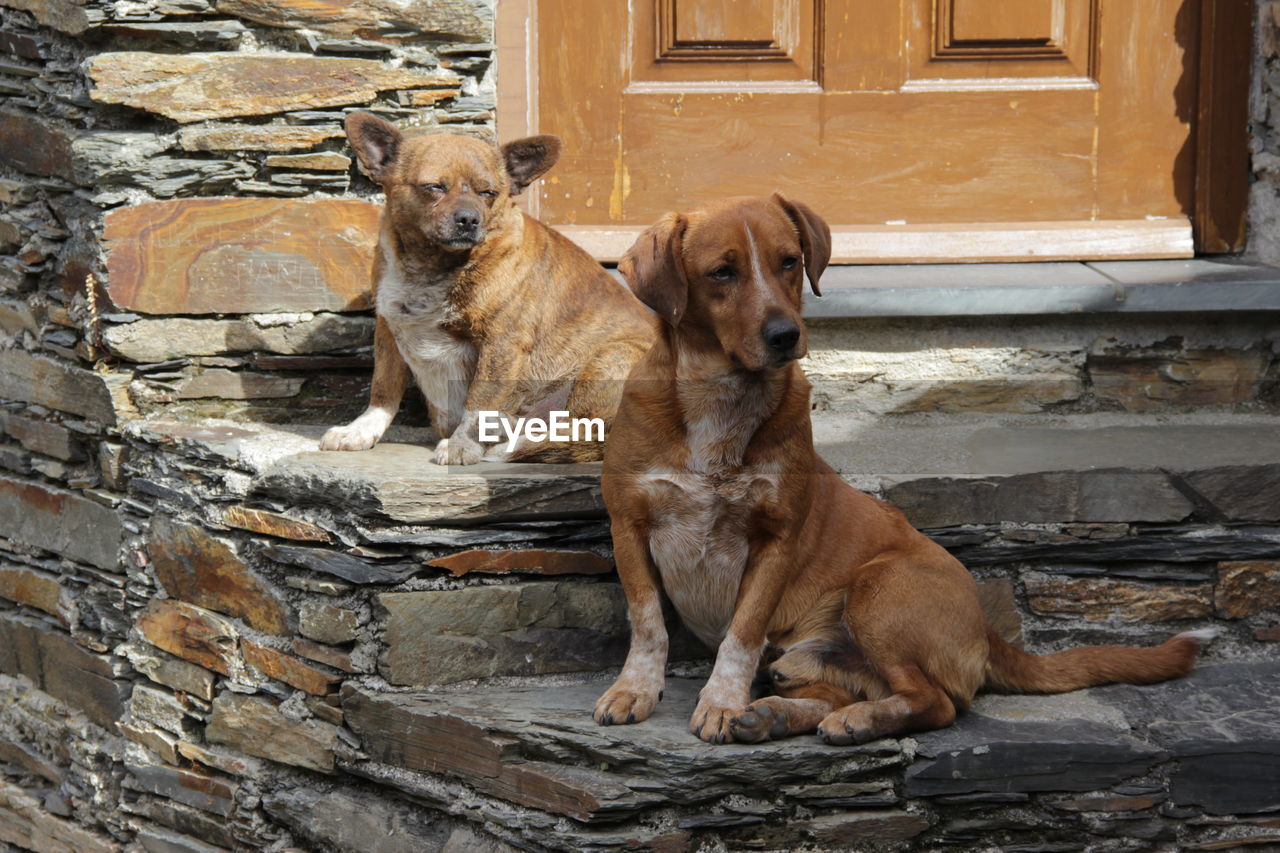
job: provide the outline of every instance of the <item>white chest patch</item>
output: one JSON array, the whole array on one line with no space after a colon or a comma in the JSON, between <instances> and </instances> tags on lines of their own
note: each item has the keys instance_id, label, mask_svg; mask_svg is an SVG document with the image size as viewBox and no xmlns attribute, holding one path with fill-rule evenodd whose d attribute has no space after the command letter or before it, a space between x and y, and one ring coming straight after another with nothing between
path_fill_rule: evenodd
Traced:
<instances>
[{"instance_id":1,"label":"white chest patch","mask_svg":"<svg viewBox=\"0 0 1280 853\"><path fill-rule=\"evenodd\" d=\"M686 411L696 413L688 422L689 466L680 469L656 467L646 472L641 481L649 496L653 522L649 543L650 552L662 576L663 586L684 621L699 638L714 648L728 631L744 570L749 560L748 527L753 511L761 504L777 498L781 471L772 463L745 467L740 462L752 435L758 427L760 406L749 388L714 389L699 400L687 400L685 389L680 390Z\"/></svg>"},{"instance_id":2,"label":"white chest patch","mask_svg":"<svg viewBox=\"0 0 1280 853\"><path fill-rule=\"evenodd\" d=\"M451 433L463 417L468 389L474 374L477 354L473 344L449 334L441 326L449 319L444 283L410 283L406 278L388 253L384 255L385 264L377 295L377 311L391 329L397 345L424 396L445 421L437 425L443 435Z\"/></svg>"}]
</instances>

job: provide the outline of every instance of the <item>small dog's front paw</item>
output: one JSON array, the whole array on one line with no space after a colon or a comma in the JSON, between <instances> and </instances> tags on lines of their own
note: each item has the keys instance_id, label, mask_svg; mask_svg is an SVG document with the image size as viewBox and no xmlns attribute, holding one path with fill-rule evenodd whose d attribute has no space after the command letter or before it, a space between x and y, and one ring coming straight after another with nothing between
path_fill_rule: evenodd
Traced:
<instances>
[{"instance_id":1,"label":"small dog's front paw","mask_svg":"<svg viewBox=\"0 0 1280 853\"><path fill-rule=\"evenodd\" d=\"M331 428L322 437L319 444L320 450L335 451L357 451L370 449L376 444L382 433L369 428L367 424L362 424L358 420L350 424Z\"/></svg>"},{"instance_id":2,"label":"small dog's front paw","mask_svg":"<svg viewBox=\"0 0 1280 853\"><path fill-rule=\"evenodd\" d=\"M818 726L817 733L820 739L831 745L865 744L880 737L876 732L869 712L865 706L870 706L871 702L860 702L831 712Z\"/></svg>"},{"instance_id":3,"label":"small dog's front paw","mask_svg":"<svg viewBox=\"0 0 1280 853\"><path fill-rule=\"evenodd\" d=\"M483 448L476 442L470 439L457 436L441 440L436 446L435 457L436 465L472 465L481 461L483 454Z\"/></svg>"},{"instance_id":4,"label":"small dog's front paw","mask_svg":"<svg viewBox=\"0 0 1280 853\"><path fill-rule=\"evenodd\" d=\"M709 743L720 744L734 741L732 729L733 720L744 713L744 704L735 706L727 705L701 698L690 721L689 729L692 734Z\"/></svg>"},{"instance_id":5,"label":"small dog's front paw","mask_svg":"<svg viewBox=\"0 0 1280 853\"><path fill-rule=\"evenodd\" d=\"M788 716L781 706L777 707L766 697L749 706L730 721L730 730L734 740L743 743L756 743L781 738L789 734Z\"/></svg>"},{"instance_id":6,"label":"small dog's front paw","mask_svg":"<svg viewBox=\"0 0 1280 853\"><path fill-rule=\"evenodd\" d=\"M661 689L643 689L619 680L597 700L593 714L595 721L601 725L629 724L643 721L651 715L657 703L661 698Z\"/></svg>"}]
</instances>

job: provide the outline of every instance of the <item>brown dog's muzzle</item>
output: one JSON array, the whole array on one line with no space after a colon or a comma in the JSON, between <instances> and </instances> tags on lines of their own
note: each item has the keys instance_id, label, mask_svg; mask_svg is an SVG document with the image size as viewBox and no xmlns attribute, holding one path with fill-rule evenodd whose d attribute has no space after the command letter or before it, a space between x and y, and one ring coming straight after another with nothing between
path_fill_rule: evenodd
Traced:
<instances>
[{"instance_id":1,"label":"brown dog's muzzle","mask_svg":"<svg viewBox=\"0 0 1280 853\"><path fill-rule=\"evenodd\" d=\"M775 316L766 321L761 331L761 335L768 354L777 363L793 360L800 357L802 353L797 352L797 347L802 335L800 327L793 319L783 316Z\"/></svg>"}]
</instances>

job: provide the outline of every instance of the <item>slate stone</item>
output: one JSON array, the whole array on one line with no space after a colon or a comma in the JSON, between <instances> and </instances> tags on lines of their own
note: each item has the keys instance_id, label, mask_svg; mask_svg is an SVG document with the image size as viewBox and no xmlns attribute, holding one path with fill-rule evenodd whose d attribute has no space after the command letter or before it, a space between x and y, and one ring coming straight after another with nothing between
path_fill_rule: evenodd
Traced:
<instances>
[{"instance_id":1,"label":"slate stone","mask_svg":"<svg viewBox=\"0 0 1280 853\"><path fill-rule=\"evenodd\" d=\"M113 570L117 567L119 550L124 532L118 512L71 492L0 476L0 535L34 547L44 549L102 569Z\"/></svg>"},{"instance_id":2,"label":"slate stone","mask_svg":"<svg viewBox=\"0 0 1280 853\"><path fill-rule=\"evenodd\" d=\"M322 314L301 317L295 322L277 325L262 325L251 318L197 319L175 317L142 319L130 323L106 326L103 333L104 346L114 354L135 362L162 362L170 359L252 352L295 353L300 354L331 351L366 345L372 341L373 321L371 317ZM291 369L286 367L262 364L277 369ZM272 297L279 306L281 297Z\"/></svg>"},{"instance_id":3,"label":"slate stone","mask_svg":"<svg viewBox=\"0 0 1280 853\"><path fill-rule=\"evenodd\" d=\"M454 828L437 814L394 797L373 796L361 791L336 790L325 792L293 787L270 792L263 799L263 807L267 813L312 843L341 851L361 851L365 853L421 853L428 850L442 850Z\"/></svg>"},{"instance_id":4,"label":"slate stone","mask_svg":"<svg viewBox=\"0 0 1280 853\"><path fill-rule=\"evenodd\" d=\"M1248 814L1268 811L1280 806L1280 714L1280 660L1198 666L1190 676L1148 688L1117 686L1096 690L1100 698L1121 708L1133 726L1178 760L1172 776L1171 801L1176 805L1195 805L1212 814Z\"/></svg>"},{"instance_id":5,"label":"slate stone","mask_svg":"<svg viewBox=\"0 0 1280 853\"><path fill-rule=\"evenodd\" d=\"M454 590L380 594L378 601L388 611L384 676L393 684L444 684L475 678L595 670L623 663L629 640L625 598L619 584L588 584L565 582L470 587Z\"/></svg>"},{"instance_id":6,"label":"slate stone","mask_svg":"<svg viewBox=\"0 0 1280 853\"><path fill-rule=\"evenodd\" d=\"M335 576L355 584L381 584L400 583L421 570L419 565L401 563L391 564L379 563L362 559L345 553L293 546L271 545L262 550L263 555L274 561Z\"/></svg>"},{"instance_id":7,"label":"slate stone","mask_svg":"<svg viewBox=\"0 0 1280 853\"><path fill-rule=\"evenodd\" d=\"M71 821L49 814L41 805L40 801L32 797L20 787L0 778L0 841L23 850L37 850L41 853L117 853L120 847L109 838L90 831Z\"/></svg>"},{"instance_id":8,"label":"slate stone","mask_svg":"<svg viewBox=\"0 0 1280 853\"><path fill-rule=\"evenodd\" d=\"M244 371L234 371L223 369L210 369L177 383L177 399L190 399L218 398L239 400L295 397L302 389L305 379Z\"/></svg>"},{"instance_id":9,"label":"slate stone","mask_svg":"<svg viewBox=\"0 0 1280 853\"><path fill-rule=\"evenodd\" d=\"M1205 499L1229 521L1280 521L1280 462L1250 466L1231 466L1191 472L1184 475L1185 482Z\"/></svg>"},{"instance_id":10,"label":"slate stone","mask_svg":"<svg viewBox=\"0 0 1280 853\"><path fill-rule=\"evenodd\" d=\"M239 0L217 0L218 11L274 27L314 29L323 32L353 35L366 39L383 39L395 43L429 40L435 42L488 42L493 40L494 13L492 5L484 0L414 0L404 3L381 0Z\"/></svg>"},{"instance_id":11,"label":"slate stone","mask_svg":"<svg viewBox=\"0 0 1280 853\"><path fill-rule=\"evenodd\" d=\"M306 602L299 609L299 634L322 643L337 644L352 642L357 638L358 614L352 610L322 603Z\"/></svg>"},{"instance_id":12,"label":"slate stone","mask_svg":"<svg viewBox=\"0 0 1280 853\"><path fill-rule=\"evenodd\" d=\"M610 685L608 680L529 688L475 688L454 692L378 695L349 684L343 689L343 710L349 725L362 739L362 748L374 762L394 767L456 776L481 791L506 800L591 822L612 820L659 805L706 802L732 792L751 790L763 797L786 786L812 783L815 778L853 779L900 761L899 744L889 740L858 747L831 747L810 736L769 743L710 745L698 740L686 730L702 682L696 679L668 678L663 699L649 720L633 725L601 727L590 716L595 700Z\"/></svg>"},{"instance_id":13,"label":"slate stone","mask_svg":"<svg viewBox=\"0 0 1280 853\"><path fill-rule=\"evenodd\" d=\"M20 566L0 563L0 598L32 606L56 617L65 626L69 626L70 616L74 611L74 603L64 591L57 577Z\"/></svg>"},{"instance_id":14,"label":"slate stone","mask_svg":"<svg viewBox=\"0 0 1280 853\"><path fill-rule=\"evenodd\" d=\"M176 45L185 49L211 48L216 49L233 49L238 46L242 36L248 30L240 22L232 20L182 21L124 23L107 25L104 29L111 34L158 45Z\"/></svg>"},{"instance_id":15,"label":"slate stone","mask_svg":"<svg viewBox=\"0 0 1280 853\"><path fill-rule=\"evenodd\" d=\"M1241 619L1265 613L1280 613L1280 561L1223 562L1219 567L1218 580L1214 593L1215 608L1219 616L1230 619Z\"/></svg>"},{"instance_id":16,"label":"slate stone","mask_svg":"<svg viewBox=\"0 0 1280 853\"><path fill-rule=\"evenodd\" d=\"M106 214L103 238L109 276L108 292L118 307L150 314L244 313L363 310L368 307L369 274L381 208L357 199L288 200L237 198L206 198L140 204L111 210Z\"/></svg>"},{"instance_id":17,"label":"slate stone","mask_svg":"<svg viewBox=\"0 0 1280 853\"><path fill-rule=\"evenodd\" d=\"M238 650L239 632L230 621L214 613L186 603L165 599L152 599L135 623L140 636L153 646L204 668L226 675L241 671Z\"/></svg>"},{"instance_id":18,"label":"slate stone","mask_svg":"<svg viewBox=\"0 0 1280 853\"><path fill-rule=\"evenodd\" d=\"M971 711L954 727L918 735L917 760L907 769L903 791L909 798L980 792L1092 791L1143 773L1166 756L1162 750L1145 743L1121 729L1109 728L1091 719L1013 722L985 717Z\"/></svg>"},{"instance_id":19,"label":"slate stone","mask_svg":"<svg viewBox=\"0 0 1280 853\"><path fill-rule=\"evenodd\" d=\"M334 773L333 750L337 742L337 726L314 720L296 721L285 716L268 700L226 692L215 698L205 736L210 742L228 745L254 756L326 773Z\"/></svg>"},{"instance_id":20,"label":"slate stone","mask_svg":"<svg viewBox=\"0 0 1280 853\"><path fill-rule=\"evenodd\" d=\"M1119 540L1087 540L1071 539L1047 542L1021 543L993 540L978 546L960 546L949 550L968 566L982 566L1027 561L1047 562L1076 561L1100 563L1138 562L1199 563L1223 560L1263 559L1280 557L1280 527L1254 526L1213 527L1201 525L1186 525L1168 529L1147 528L1138 535Z\"/></svg>"},{"instance_id":21,"label":"slate stone","mask_svg":"<svg viewBox=\"0 0 1280 853\"><path fill-rule=\"evenodd\" d=\"M237 556L228 544L214 538L197 526L184 524L163 516L152 519L148 549L157 578L171 597L242 619L251 627L269 634L283 635L289 632L288 609L277 593Z\"/></svg>"},{"instance_id":22,"label":"slate stone","mask_svg":"<svg viewBox=\"0 0 1280 853\"><path fill-rule=\"evenodd\" d=\"M1078 615L1089 621L1106 621L1111 620L1155 622L1206 617L1213 612L1214 589L1210 584L1180 585L1166 585L1104 579L1055 577L1032 573L1024 576L1023 585L1029 606L1038 613L1057 613Z\"/></svg>"},{"instance_id":23,"label":"slate stone","mask_svg":"<svg viewBox=\"0 0 1280 853\"><path fill-rule=\"evenodd\" d=\"M0 111L0 160L27 173L42 176L55 176L71 180L73 159L71 149L76 132L54 121L32 114L15 110Z\"/></svg>"},{"instance_id":24,"label":"slate stone","mask_svg":"<svg viewBox=\"0 0 1280 853\"><path fill-rule=\"evenodd\" d=\"M312 695L323 695L334 692L343 679L339 676L335 676L294 657L282 653L269 647L243 639L241 646L242 654L246 663L268 676Z\"/></svg>"},{"instance_id":25,"label":"slate stone","mask_svg":"<svg viewBox=\"0 0 1280 853\"><path fill-rule=\"evenodd\" d=\"M0 431L6 432L28 450L66 461L79 461L86 458L84 447L67 428L49 421L0 412Z\"/></svg>"},{"instance_id":26,"label":"slate stone","mask_svg":"<svg viewBox=\"0 0 1280 853\"><path fill-rule=\"evenodd\" d=\"M117 421L117 402L103 375L15 349L0 351L0 399L15 400L44 406L78 415L103 426L115 426Z\"/></svg>"},{"instance_id":27,"label":"slate stone","mask_svg":"<svg viewBox=\"0 0 1280 853\"><path fill-rule=\"evenodd\" d=\"M144 765L126 762L132 786L223 817L229 816L235 809L236 786L234 781L179 768L160 765Z\"/></svg>"},{"instance_id":28,"label":"slate stone","mask_svg":"<svg viewBox=\"0 0 1280 853\"><path fill-rule=\"evenodd\" d=\"M474 549L429 560L427 565L447 569L456 577L472 573L526 573L542 575L577 574L590 575L611 573L614 568L613 562L592 552L548 550L491 550Z\"/></svg>"},{"instance_id":29,"label":"slate stone","mask_svg":"<svg viewBox=\"0 0 1280 853\"><path fill-rule=\"evenodd\" d=\"M185 123L238 116L268 115L298 109L370 103L381 91L455 86L459 79L451 73L430 73L389 67L375 60L317 57L305 54L252 54L235 52L168 54L124 51L97 54L89 59L85 70L93 84L89 96L98 103L121 104L158 114Z\"/></svg>"},{"instance_id":30,"label":"slate stone","mask_svg":"<svg viewBox=\"0 0 1280 853\"><path fill-rule=\"evenodd\" d=\"M292 540L331 543L335 541L332 534L313 523L263 509L239 505L231 505L215 511L216 519L221 524L253 532Z\"/></svg>"},{"instance_id":31,"label":"slate stone","mask_svg":"<svg viewBox=\"0 0 1280 853\"><path fill-rule=\"evenodd\" d=\"M1033 473L1006 477L966 478L919 478L890 485L885 492L886 499L904 512L913 525L922 528L1010 522L1040 523L1057 522L1144 522L1181 521L1195 509L1163 472L1120 469L1098 469L1092 470Z\"/></svg>"},{"instance_id":32,"label":"slate stone","mask_svg":"<svg viewBox=\"0 0 1280 853\"><path fill-rule=\"evenodd\" d=\"M214 674L208 670L146 644L131 644L122 650L133 667L152 681L195 696L207 701L212 699L215 680Z\"/></svg>"},{"instance_id":33,"label":"slate stone","mask_svg":"<svg viewBox=\"0 0 1280 853\"><path fill-rule=\"evenodd\" d=\"M915 837L930 827L930 823L924 816L899 810L881 811L848 811L837 814L822 816L800 823L798 828L822 845L849 845L872 842L902 841Z\"/></svg>"},{"instance_id":34,"label":"slate stone","mask_svg":"<svg viewBox=\"0 0 1280 853\"><path fill-rule=\"evenodd\" d=\"M3 6L30 12L38 23L71 35L78 35L93 28L104 20L106 16L103 10L87 4L78 3L73 0L4 0Z\"/></svg>"},{"instance_id":35,"label":"slate stone","mask_svg":"<svg viewBox=\"0 0 1280 853\"><path fill-rule=\"evenodd\" d=\"M183 127L178 134L179 145L186 151L266 151L270 152L302 150L311 148L328 139L344 137L345 133L340 125L316 125L306 126L217 124Z\"/></svg>"},{"instance_id":36,"label":"slate stone","mask_svg":"<svg viewBox=\"0 0 1280 853\"><path fill-rule=\"evenodd\" d=\"M110 731L123 714L125 698L129 691L129 683L114 680L110 659L90 652L78 644L68 635L37 622L9 613L0 613L0 671L9 675L27 677L40 689L84 713L89 720Z\"/></svg>"},{"instance_id":37,"label":"slate stone","mask_svg":"<svg viewBox=\"0 0 1280 853\"><path fill-rule=\"evenodd\" d=\"M137 834L137 840L142 846L146 853L221 853L225 848L215 847L193 838L166 830L152 827L141 827Z\"/></svg>"},{"instance_id":38,"label":"slate stone","mask_svg":"<svg viewBox=\"0 0 1280 853\"><path fill-rule=\"evenodd\" d=\"M545 519L579 519L604 517L604 506L599 490L599 465L592 463L555 465L499 463L447 467L435 465L433 448L382 442L370 450L358 453L336 452L308 452L277 460L254 481L254 494L339 507L362 514L381 515L399 522L459 525Z\"/></svg>"}]
</instances>

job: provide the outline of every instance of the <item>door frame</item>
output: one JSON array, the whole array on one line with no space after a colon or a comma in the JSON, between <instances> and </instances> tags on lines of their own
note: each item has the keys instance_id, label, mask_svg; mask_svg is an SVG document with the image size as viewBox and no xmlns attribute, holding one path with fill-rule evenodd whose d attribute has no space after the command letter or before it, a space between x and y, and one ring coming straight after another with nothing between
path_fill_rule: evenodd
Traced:
<instances>
[{"instance_id":1,"label":"door frame","mask_svg":"<svg viewBox=\"0 0 1280 853\"><path fill-rule=\"evenodd\" d=\"M833 226L833 262L858 264L1002 261L1068 261L1190 257L1197 253L1239 252L1245 248L1249 166L1247 119L1249 83L1252 75L1254 3L1250 0L1185 0L1199 5L1200 31L1196 107L1191 134L1195 153L1193 211L1191 217L1138 221L1027 222L1003 224ZM498 87L496 121L501 142L538 133L538 0L497 0L495 32ZM603 262L617 261L642 230L643 226L559 226L555 227ZM540 214L540 194L531 191L522 197L522 205L534 218ZM1033 248L1015 256L1008 255L1010 242ZM1240 62L1240 45L1248 45L1249 63Z\"/></svg>"}]
</instances>

